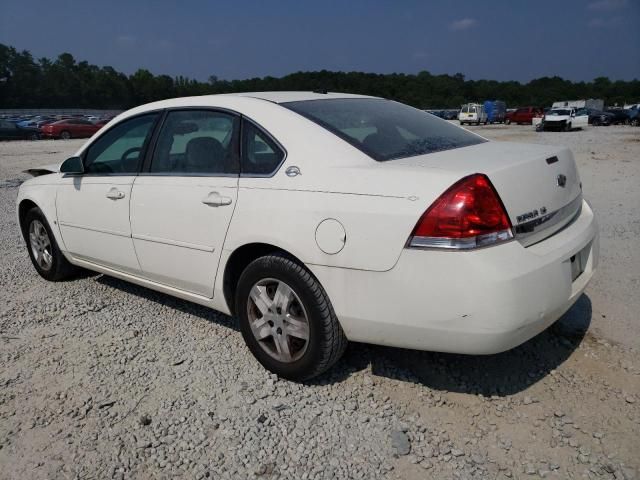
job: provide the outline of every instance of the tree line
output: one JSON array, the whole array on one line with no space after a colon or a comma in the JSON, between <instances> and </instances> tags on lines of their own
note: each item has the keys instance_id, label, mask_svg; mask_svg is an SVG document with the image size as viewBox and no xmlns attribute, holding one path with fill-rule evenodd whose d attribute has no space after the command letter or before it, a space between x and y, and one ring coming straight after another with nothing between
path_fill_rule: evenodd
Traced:
<instances>
[{"instance_id":1,"label":"tree line","mask_svg":"<svg viewBox=\"0 0 640 480\"><path fill-rule=\"evenodd\" d=\"M70 53L63 53L54 60L46 58L35 59L29 51L19 51L13 47L0 44L0 108L72 108L125 109L149 102L173 97L251 91L287 90L323 90L372 95L393 99L421 108L458 108L462 103L492 99L504 100L508 106L550 106L554 101L587 98L602 98L608 106L640 101L640 80L612 81L606 77L599 77L590 82L573 82L556 76L539 78L526 83L514 81L468 80L460 73L452 75L434 75L424 70L417 74L316 71L312 72L297 72L278 78L270 76L241 80L221 80L212 75L206 83L181 76L155 75L142 68L129 76L109 66L101 67L77 60Z\"/></svg>"}]
</instances>

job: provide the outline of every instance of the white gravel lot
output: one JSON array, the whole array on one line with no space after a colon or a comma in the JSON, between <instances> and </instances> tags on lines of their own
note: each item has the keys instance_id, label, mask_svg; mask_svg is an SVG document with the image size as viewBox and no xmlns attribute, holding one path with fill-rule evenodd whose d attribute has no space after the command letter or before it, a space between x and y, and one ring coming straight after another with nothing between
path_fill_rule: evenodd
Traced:
<instances>
[{"instance_id":1,"label":"white gravel lot","mask_svg":"<svg viewBox=\"0 0 640 480\"><path fill-rule=\"evenodd\" d=\"M503 354L485 357L440 354L352 344L338 366L314 382L296 385L265 372L246 349L233 319L207 309L108 277L88 273L71 281L53 284L40 279L30 263L15 220L15 196L25 168L61 161L74 152L83 141L0 142L0 366L0 479L207 478L313 479L440 478L582 478L639 479L640 459L640 299L638 281L640 274L640 193L637 185L640 171L640 128L606 127L566 133L535 133L530 127L494 126L471 128L492 139L568 145L574 150L587 196L600 220L602 257L599 270L584 296L555 326L522 346Z\"/></svg>"}]
</instances>

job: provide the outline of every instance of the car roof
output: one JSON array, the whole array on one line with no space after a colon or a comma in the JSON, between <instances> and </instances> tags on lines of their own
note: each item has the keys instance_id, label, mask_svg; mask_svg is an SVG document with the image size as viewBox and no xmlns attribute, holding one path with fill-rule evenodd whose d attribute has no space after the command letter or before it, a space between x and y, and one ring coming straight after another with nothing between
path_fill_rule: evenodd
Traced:
<instances>
[{"instance_id":1,"label":"car roof","mask_svg":"<svg viewBox=\"0 0 640 480\"><path fill-rule=\"evenodd\" d=\"M330 92L300 91L268 91L266 92L252 92L221 94L223 95L230 96L247 97L260 99L276 103L282 103L298 101L328 99L351 98L376 98L369 96L345 93Z\"/></svg>"},{"instance_id":2,"label":"car roof","mask_svg":"<svg viewBox=\"0 0 640 480\"><path fill-rule=\"evenodd\" d=\"M272 92L249 92L220 94L173 98L157 101L135 107L117 116L118 121L134 115L147 112L151 110L158 109L200 106L205 106L209 105L219 107L228 107L233 105L229 100L234 100L251 103L256 102L260 103L267 102L274 104L280 104L288 102L312 100L340 99L355 98L380 98L375 97L345 93L336 93L332 92L324 93L304 91L276 91Z\"/></svg>"}]
</instances>

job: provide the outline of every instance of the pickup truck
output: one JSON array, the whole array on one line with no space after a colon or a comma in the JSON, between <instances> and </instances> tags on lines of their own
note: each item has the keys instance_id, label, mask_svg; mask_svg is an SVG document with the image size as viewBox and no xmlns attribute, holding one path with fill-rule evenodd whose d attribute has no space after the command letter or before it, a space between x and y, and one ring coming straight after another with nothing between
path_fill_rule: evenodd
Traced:
<instances>
[{"instance_id":1,"label":"pickup truck","mask_svg":"<svg viewBox=\"0 0 640 480\"><path fill-rule=\"evenodd\" d=\"M532 124L534 117L542 117L544 113L542 108L536 107L523 107L515 110L515 111L507 113L505 121L506 124L514 123L521 124Z\"/></svg>"},{"instance_id":2,"label":"pickup truck","mask_svg":"<svg viewBox=\"0 0 640 480\"><path fill-rule=\"evenodd\" d=\"M583 108L578 110L570 107L563 107L561 108L553 108L545 114L541 123L541 129L544 131L549 130L566 131L570 131L577 128L583 128L587 126L589 117L587 110Z\"/></svg>"}]
</instances>

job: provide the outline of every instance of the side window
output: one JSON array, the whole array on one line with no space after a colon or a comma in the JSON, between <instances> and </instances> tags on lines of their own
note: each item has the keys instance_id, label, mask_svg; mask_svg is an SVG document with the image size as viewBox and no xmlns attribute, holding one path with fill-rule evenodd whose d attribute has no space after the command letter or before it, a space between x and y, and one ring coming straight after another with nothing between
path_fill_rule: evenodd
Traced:
<instances>
[{"instance_id":1,"label":"side window","mask_svg":"<svg viewBox=\"0 0 640 480\"><path fill-rule=\"evenodd\" d=\"M250 122L243 120L242 151L242 174L267 175L272 174L281 163L285 155L283 150L263 132Z\"/></svg>"},{"instance_id":2,"label":"side window","mask_svg":"<svg viewBox=\"0 0 640 480\"><path fill-rule=\"evenodd\" d=\"M151 173L184 174L225 174L238 173L236 149L235 145L238 127L238 117L227 113L203 110L186 110L169 112L164 123L156 145L150 169Z\"/></svg>"},{"instance_id":3,"label":"side window","mask_svg":"<svg viewBox=\"0 0 640 480\"><path fill-rule=\"evenodd\" d=\"M153 125L159 114L154 113L125 120L109 130L92 144L86 152L84 163L86 173L102 174L119 173L137 173L144 145L151 133Z\"/></svg>"}]
</instances>

